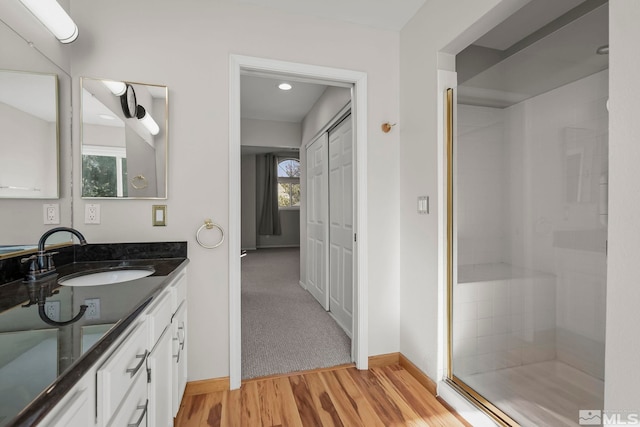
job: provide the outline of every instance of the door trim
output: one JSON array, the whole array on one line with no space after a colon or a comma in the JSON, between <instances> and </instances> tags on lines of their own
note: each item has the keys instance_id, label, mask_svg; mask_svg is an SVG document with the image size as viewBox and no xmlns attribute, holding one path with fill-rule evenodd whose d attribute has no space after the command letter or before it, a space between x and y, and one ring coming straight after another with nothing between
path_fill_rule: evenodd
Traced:
<instances>
[{"instance_id":1,"label":"door trim","mask_svg":"<svg viewBox=\"0 0 640 427\"><path fill-rule=\"evenodd\" d=\"M354 267L356 293L354 311L353 355L358 369L368 368L368 280L368 255L367 170L367 74L363 72L232 54L229 61L229 236L229 372L231 389L239 389L241 384L241 265L240 260L241 242L240 159L241 136L240 131L241 120L240 111L240 76L242 72L262 72L353 85L352 94L352 113L355 121L354 132L354 149L356 153L356 174L354 207L356 223L354 229L358 240L354 248L356 261Z\"/></svg>"}]
</instances>

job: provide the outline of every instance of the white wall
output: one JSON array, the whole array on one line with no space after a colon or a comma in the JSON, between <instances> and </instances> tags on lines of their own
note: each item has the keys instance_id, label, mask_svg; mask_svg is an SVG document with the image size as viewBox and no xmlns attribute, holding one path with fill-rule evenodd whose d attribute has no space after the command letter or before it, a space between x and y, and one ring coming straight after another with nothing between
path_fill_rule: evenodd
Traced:
<instances>
[{"instance_id":1,"label":"white wall","mask_svg":"<svg viewBox=\"0 0 640 427\"><path fill-rule=\"evenodd\" d=\"M468 0L453 2L445 0L428 1L401 32L400 55L401 82L400 87L400 122L397 128L401 135L400 162L400 258L401 262L400 277L400 351L434 380L438 379L438 354L441 349L438 337L439 301L438 264L438 208L437 201L438 187L444 184L438 181L438 144L444 143L438 139L437 102L437 71L439 67L451 70L453 60L437 53L448 46L448 53L456 53L481 35L474 24L482 18L497 23L504 17L506 6L513 7L515 1L506 0L501 7L485 15L501 2L497 0ZM417 214L417 196L430 196L432 213L428 215ZM448 59L447 63L438 64L438 59Z\"/></svg>"},{"instance_id":2,"label":"white wall","mask_svg":"<svg viewBox=\"0 0 640 427\"><path fill-rule=\"evenodd\" d=\"M351 101L351 88L328 86L302 121L302 143L303 147L311 141L323 127L327 125L332 118L344 107Z\"/></svg>"},{"instance_id":3,"label":"white wall","mask_svg":"<svg viewBox=\"0 0 640 427\"><path fill-rule=\"evenodd\" d=\"M57 136L56 123L47 121L6 104L0 103L0 129L2 129L2 138L0 142L0 153L11 153L11 157L4 154L0 160L0 185L7 186L26 187L30 189L38 188L38 191L8 189L0 188L0 197L31 197L39 198L56 196L58 188L58 169L55 160L57 156L57 147L56 140ZM3 236L1 244L8 244L7 237ZM35 242L19 241L15 243L33 243Z\"/></svg>"},{"instance_id":4,"label":"white wall","mask_svg":"<svg viewBox=\"0 0 640 427\"><path fill-rule=\"evenodd\" d=\"M457 146L455 203L457 219L458 265L510 262L509 250L507 245L508 215L507 144L504 137L504 113L503 109L458 104Z\"/></svg>"},{"instance_id":5,"label":"white wall","mask_svg":"<svg viewBox=\"0 0 640 427\"><path fill-rule=\"evenodd\" d=\"M640 399L640 370L637 357L640 352L640 336L635 329L640 322L640 311L637 306L640 299L640 287L638 281L640 270L638 259L640 252L640 224L637 219L640 208L640 169L637 164L640 157L640 123L637 106L640 95L640 88L637 84L637 71L640 67L640 58L637 54L637 41L640 37L640 28L637 24L637 18L640 14L640 3L633 0L610 1L610 76L609 80L610 124L609 226L606 345L605 384L605 408L613 410L638 410Z\"/></svg>"},{"instance_id":6,"label":"white wall","mask_svg":"<svg viewBox=\"0 0 640 427\"><path fill-rule=\"evenodd\" d=\"M300 123L295 123L252 119L241 119L241 145L246 146L269 147L289 147L296 148L300 147L302 127Z\"/></svg>"},{"instance_id":7,"label":"white wall","mask_svg":"<svg viewBox=\"0 0 640 427\"><path fill-rule=\"evenodd\" d=\"M229 54L239 54L362 71L368 74L368 174L370 191L368 195L369 235L369 306L370 354L398 351L398 317L397 290L399 241L397 229L387 225L399 223L397 206L399 133L382 134L379 129L381 123L398 116L399 54L399 37L397 33L326 20L306 18L252 6L222 2L147 0L134 2L119 0L99 3L71 0L72 14L79 26L81 37L72 45L74 88L79 88L78 76L99 77L168 85L169 91L169 181L167 227L151 227L151 206L159 201L100 200L102 225L75 224L91 242L187 240L189 244L189 317L190 325L189 380L222 377L229 373L228 253L226 244L215 250L206 250L196 245L194 233L207 217L227 228L228 218ZM74 174L75 218L83 218L84 203L79 200L78 174ZM74 141L78 141L78 126L74 125ZM80 98L76 89L73 100L77 104ZM76 110L74 124L79 118ZM80 163L74 159L76 170Z\"/></svg>"}]
</instances>

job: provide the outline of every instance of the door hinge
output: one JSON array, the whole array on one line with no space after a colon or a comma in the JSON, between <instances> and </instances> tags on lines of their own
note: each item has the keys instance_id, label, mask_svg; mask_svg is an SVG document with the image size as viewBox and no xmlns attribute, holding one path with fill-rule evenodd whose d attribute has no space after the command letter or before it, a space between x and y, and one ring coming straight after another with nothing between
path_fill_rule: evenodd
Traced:
<instances>
[{"instance_id":1,"label":"door hinge","mask_svg":"<svg viewBox=\"0 0 640 427\"><path fill-rule=\"evenodd\" d=\"M357 242L357 233L354 233L354 242Z\"/></svg>"},{"instance_id":2,"label":"door hinge","mask_svg":"<svg viewBox=\"0 0 640 427\"><path fill-rule=\"evenodd\" d=\"M147 383L151 383L151 368L147 368Z\"/></svg>"}]
</instances>

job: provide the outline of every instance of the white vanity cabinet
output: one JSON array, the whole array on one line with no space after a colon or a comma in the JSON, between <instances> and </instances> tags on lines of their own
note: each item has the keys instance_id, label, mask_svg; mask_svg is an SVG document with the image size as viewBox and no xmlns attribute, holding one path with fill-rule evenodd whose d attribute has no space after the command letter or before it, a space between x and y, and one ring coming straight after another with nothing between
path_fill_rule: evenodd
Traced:
<instances>
[{"instance_id":1,"label":"white vanity cabinet","mask_svg":"<svg viewBox=\"0 0 640 427\"><path fill-rule=\"evenodd\" d=\"M186 386L187 378L187 304L184 300L174 315L172 320L173 346L172 372L173 380L172 416L176 417L179 410Z\"/></svg>"},{"instance_id":2,"label":"white vanity cabinet","mask_svg":"<svg viewBox=\"0 0 640 427\"><path fill-rule=\"evenodd\" d=\"M148 320L151 329L149 347L151 349L147 364L149 407L149 426L162 427L173 427L172 402L172 377L171 320L173 309L172 287L170 286L163 294L149 311Z\"/></svg>"},{"instance_id":3,"label":"white vanity cabinet","mask_svg":"<svg viewBox=\"0 0 640 427\"><path fill-rule=\"evenodd\" d=\"M187 325L186 294L186 269L183 269L173 281L167 285L145 310L111 347L111 351L103 355L98 361L47 416L39 425L50 427L172 427L186 386L186 329Z\"/></svg>"},{"instance_id":4,"label":"white vanity cabinet","mask_svg":"<svg viewBox=\"0 0 640 427\"><path fill-rule=\"evenodd\" d=\"M95 371L92 371L87 374L69 391L65 397L47 417L43 421L41 425L52 427L86 427L94 424L94 420L95 396L94 392L95 378Z\"/></svg>"},{"instance_id":5,"label":"white vanity cabinet","mask_svg":"<svg viewBox=\"0 0 640 427\"><path fill-rule=\"evenodd\" d=\"M98 424L104 426L112 425L112 419L120 409L126 396L129 401L137 396L128 396L134 385L141 381L141 376L146 383L146 373L145 364L149 352L147 346L148 338L148 322L141 321L134 326L132 331L97 371L97 412Z\"/></svg>"},{"instance_id":6,"label":"white vanity cabinet","mask_svg":"<svg viewBox=\"0 0 640 427\"><path fill-rule=\"evenodd\" d=\"M172 289L173 305L175 308L171 319L172 339L172 381L173 385L172 402L172 416L175 417L179 410L186 386L187 378L187 303L186 299L187 285L186 273L181 276L175 280L171 287Z\"/></svg>"}]
</instances>

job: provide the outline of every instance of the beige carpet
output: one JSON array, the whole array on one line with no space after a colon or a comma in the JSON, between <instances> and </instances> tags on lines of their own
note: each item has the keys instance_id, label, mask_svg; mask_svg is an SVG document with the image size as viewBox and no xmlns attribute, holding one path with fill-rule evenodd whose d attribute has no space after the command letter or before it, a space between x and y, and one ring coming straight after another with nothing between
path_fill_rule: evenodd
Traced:
<instances>
[{"instance_id":1,"label":"beige carpet","mask_svg":"<svg viewBox=\"0 0 640 427\"><path fill-rule=\"evenodd\" d=\"M351 340L331 317L310 294L299 285L299 248L286 248L284 249L264 249L248 252L242 260L242 378L246 379L269 375L334 366L351 362Z\"/></svg>"}]
</instances>

